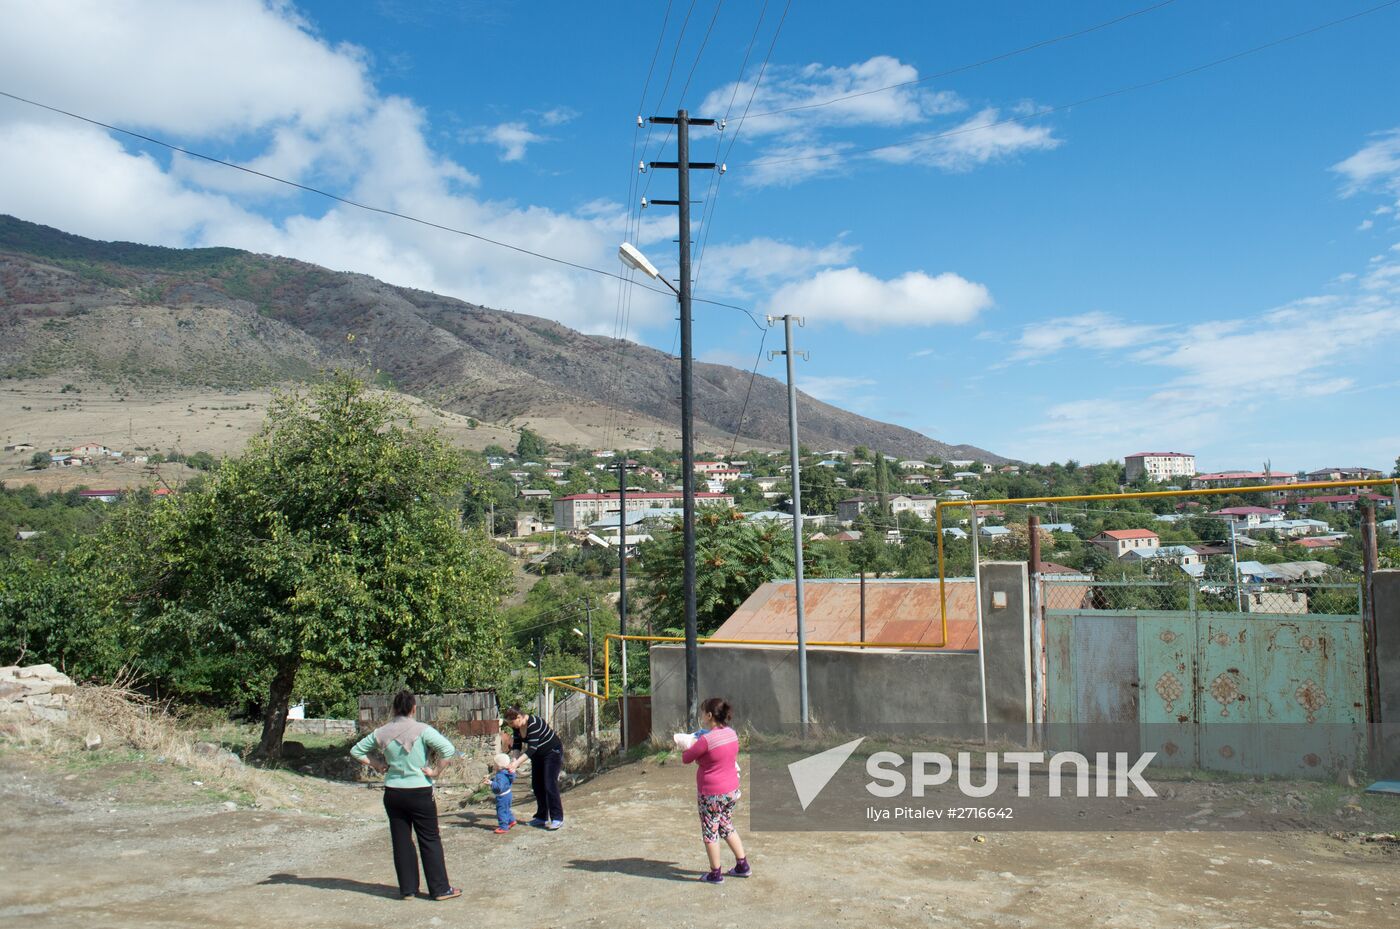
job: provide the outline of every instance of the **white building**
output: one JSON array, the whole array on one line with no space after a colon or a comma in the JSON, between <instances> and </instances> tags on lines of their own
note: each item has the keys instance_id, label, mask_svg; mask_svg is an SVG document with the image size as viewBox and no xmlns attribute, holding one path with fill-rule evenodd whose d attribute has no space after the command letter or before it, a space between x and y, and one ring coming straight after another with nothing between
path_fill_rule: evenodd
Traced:
<instances>
[{"instance_id":1,"label":"white building","mask_svg":"<svg viewBox=\"0 0 1400 929\"><path fill-rule=\"evenodd\" d=\"M1175 452L1141 452L1125 456L1125 478L1130 483L1145 475L1151 480L1160 482L1178 476L1190 477L1196 475L1196 460L1194 454Z\"/></svg>"},{"instance_id":2,"label":"white building","mask_svg":"<svg viewBox=\"0 0 1400 929\"><path fill-rule=\"evenodd\" d=\"M581 529L609 514L615 514L620 510L619 496L616 492L569 495L554 501L555 525L560 530ZM627 515L683 506L684 495L676 492L627 493ZM697 505L722 505L733 507L735 499L730 494L696 492Z\"/></svg>"}]
</instances>

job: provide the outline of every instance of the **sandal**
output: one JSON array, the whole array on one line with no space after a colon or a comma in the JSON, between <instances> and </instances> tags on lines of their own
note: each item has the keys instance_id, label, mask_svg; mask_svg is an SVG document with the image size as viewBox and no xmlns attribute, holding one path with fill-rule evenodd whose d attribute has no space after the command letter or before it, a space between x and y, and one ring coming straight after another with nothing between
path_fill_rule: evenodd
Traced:
<instances>
[{"instance_id":1,"label":"sandal","mask_svg":"<svg viewBox=\"0 0 1400 929\"><path fill-rule=\"evenodd\" d=\"M455 888L450 888L446 893L433 897L434 901L444 901L456 898L462 896L463 892L460 888Z\"/></svg>"}]
</instances>

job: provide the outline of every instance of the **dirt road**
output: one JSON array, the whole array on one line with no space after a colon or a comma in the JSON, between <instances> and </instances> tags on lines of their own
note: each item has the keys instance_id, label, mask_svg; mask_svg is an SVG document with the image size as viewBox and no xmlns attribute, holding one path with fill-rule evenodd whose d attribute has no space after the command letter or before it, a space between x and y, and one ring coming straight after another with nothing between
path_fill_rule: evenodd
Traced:
<instances>
[{"instance_id":1,"label":"dirt road","mask_svg":"<svg viewBox=\"0 0 1400 929\"><path fill-rule=\"evenodd\" d=\"M695 883L702 859L693 812L693 774L675 763L634 762L566 793L567 825L557 834L522 828L504 838L491 835L492 812L449 793L440 802L450 873L468 897L447 903L396 900L379 792L307 778L303 810L226 809L215 784L192 784L184 774L120 765L73 770L30 755L0 754L0 825L7 839L0 860L0 920L17 927L257 926L324 927L476 926L747 927L954 925L1000 927L1388 927L1400 925L1400 856L1393 847L1344 841L1318 833L989 833L978 843L971 832L921 834L746 833L757 876L712 887Z\"/></svg>"}]
</instances>

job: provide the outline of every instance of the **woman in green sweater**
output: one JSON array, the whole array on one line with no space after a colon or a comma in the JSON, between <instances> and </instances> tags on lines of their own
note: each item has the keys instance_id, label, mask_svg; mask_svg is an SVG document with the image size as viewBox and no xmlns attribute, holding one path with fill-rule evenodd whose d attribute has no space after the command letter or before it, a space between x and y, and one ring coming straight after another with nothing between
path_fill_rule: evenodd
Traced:
<instances>
[{"instance_id":1,"label":"woman in green sweater","mask_svg":"<svg viewBox=\"0 0 1400 929\"><path fill-rule=\"evenodd\" d=\"M351 750L351 755L359 764L385 774L384 806L389 820L394 861L400 897L405 900L417 896L419 887L418 854L414 850L413 837L416 833L430 897L435 900L446 900L461 896L462 890L451 886L446 869L432 787L433 781L457 752L451 743L434 728L415 720L416 699L410 691L404 689L393 698L393 719L360 740ZM383 761L372 759L368 755L377 749Z\"/></svg>"}]
</instances>

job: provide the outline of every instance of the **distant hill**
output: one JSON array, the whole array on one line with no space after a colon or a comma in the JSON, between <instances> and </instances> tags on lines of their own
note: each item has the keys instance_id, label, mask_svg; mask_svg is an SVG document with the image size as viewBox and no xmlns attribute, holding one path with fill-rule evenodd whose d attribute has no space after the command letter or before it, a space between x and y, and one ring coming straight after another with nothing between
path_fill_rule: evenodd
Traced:
<instances>
[{"instance_id":1,"label":"distant hill","mask_svg":"<svg viewBox=\"0 0 1400 929\"><path fill-rule=\"evenodd\" d=\"M110 384L169 385L244 389L306 380L330 365L349 365L379 372L381 383L453 412L496 423L529 424L557 442L649 445L675 434L679 423L679 370L675 358L651 348L578 332L542 318L498 310L292 260L225 248L178 249L91 240L7 216L0 216L0 378L82 375ZM1008 459L970 445L948 445L908 429L857 415L804 395L798 396L802 442L813 449L869 447L906 457L968 458L999 464ZM703 445L726 448L737 427L751 374L722 364L695 364L697 434ZM738 446L781 448L787 443L786 388L780 381L756 377ZM624 372L618 389L619 348Z\"/></svg>"}]
</instances>

